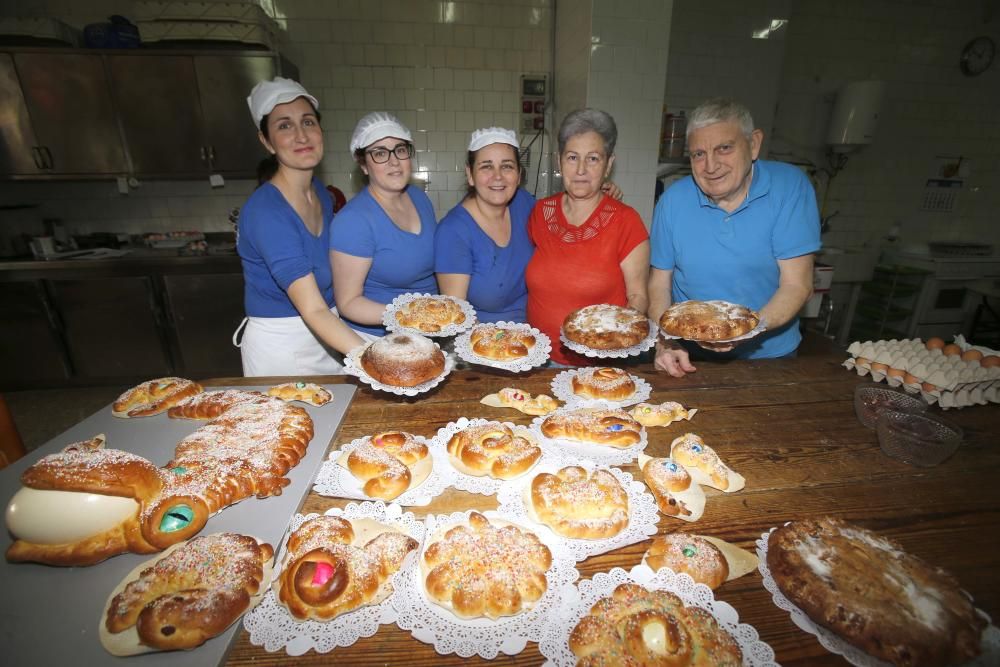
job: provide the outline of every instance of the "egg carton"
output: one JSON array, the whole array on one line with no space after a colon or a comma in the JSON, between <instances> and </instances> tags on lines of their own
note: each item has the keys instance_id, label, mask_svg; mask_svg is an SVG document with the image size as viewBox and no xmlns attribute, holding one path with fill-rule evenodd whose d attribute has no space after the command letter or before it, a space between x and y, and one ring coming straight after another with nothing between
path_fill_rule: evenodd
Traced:
<instances>
[{"instance_id":1,"label":"egg carton","mask_svg":"<svg viewBox=\"0 0 1000 667\"><path fill-rule=\"evenodd\" d=\"M902 387L905 392L920 395L927 404L937 404L945 409L1000 402L1000 366L982 366L978 359L998 355L994 350L971 346L958 336L947 354L942 351L943 341L932 350L919 338L913 339L854 342L848 348L849 357L842 365L862 376L870 375L875 382L885 382L892 387ZM979 354L968 354L975 349Z\"/></svg>"}]
</instances>

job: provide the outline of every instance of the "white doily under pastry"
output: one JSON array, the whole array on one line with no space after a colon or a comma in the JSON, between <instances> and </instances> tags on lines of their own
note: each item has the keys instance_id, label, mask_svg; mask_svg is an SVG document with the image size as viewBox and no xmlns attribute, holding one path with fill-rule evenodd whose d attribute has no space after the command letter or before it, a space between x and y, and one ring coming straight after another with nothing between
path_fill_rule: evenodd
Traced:
<instances>
[{"instance_id":1,"label":"white doily under pastry","mask_svg":"<svg viewBox=\"0 0 1000 667\"><path fill-rule=\"evenodd\" d=\"M789 612L792 621L802 630L815 636L822 646L832 653L839 655L856 667L892 667L891 663L877 659L846 641L828 629L818 625L809 618L807 614L785 597L778 587L767 565L768 540L775 527L764 533L756 542L756 549L759 561L758 568L762 576L764 586L771 595L775 605L781 609ZM985 667L1000 664L1000 629L991 624L984 631L982 636L981 655L974 660L964 663L961 667ZM989 621L990 617L978 607L976 612Z\"/></svg>"},{"instance_id":2,"label":"white doily under pastry","mask_svg":"<svg viewBox=\"0 0 1000 667\"><path fill-rule=\"evenodd\" d=\"M446 655L454 653L464 658L478 655L485 659L495 659L499 653L515 655L523 651L528 641L540 641L549 625L555 620L562 605L565 590L573 591L572 583L579 577L572 557L559 543L542 534L535 533L551 552L552 564L546 575L548 585L545 594L528 610L518 614L493 620L487 618L463 619L428 599L422 585L419 566L406 571L406 583L393 598L398 617L396 623L401 629L410 631L417 640L432 645L439 654ZM467 522L471 511L442 515L428 515L425 521L425 534L429 540L439 529ZM487 511L481 513L491 520L496 519L527 526L498 511ZM426 541L421 548L421 554L427 545Z\"/></svg>"},{"instance_id":3,"label":"white doily under pastry","mask_svg":"<svg viewBox=\"0 0 1000 667\"><path fill-rule=\"evenodd\" d=\"M635 461L648 443L648 435L644 426L641 430L641 438L638 444L625 448L619 448L608 446L563 439L554 439L544 436L541 429L541 424L548 417L573 409L564 407L546 415L536 417L532 420L531 429L545 452L557 458L572 461L583 459L606 465L624 465Z\"/></svg>"},{"instance_id":4,"label":"white doily under pastry","mask_svg":"<svg viewBox=\"0 0 1000 667\"><path fill-rule=\"evenodd\" d=\"M513 329L529 333L535 337L536 343L529 351L527 356L519 359L507 361L499 361L480 356L472 350L470 339L472 333L471 329L457 336L454 341L454 349L457 356L468 362L514 372L523 372L542 365L547 361L551 352L551 342L548 336L537 329L527 324L502 321L494 323L498 327Z\"/></svg>"},{"instance_id":5,"label":"white doily under pastry","mask_svg":"<svg viewBox=\"0 0 1000 667\"><path fill-rule=\"evenodd\" d=\"M351 451L366 441L368 437L362 437L344 445L338 450L331 452L321 467L313 486L313 491L327 497L344 498L360 500L379 500L363 494L363 483L346 468L336 462L342 453ZM415 435L415 439L427 445L433 464L432 470L426 479L418 485L408 489L390 501L405 507L412 506L427 506L434 497L441 494L451 483L450 475L441 473L450 467L446 459L447 454L430 439Z\"/></svg>"},{"instance_id":6,"label":"white doily under pastry","mask_svg":"<svg viewBox=\"0 0 1000 667\"><path fill-rule=\"evenodd\" d=\"M475 310L468 301L450 296L425 293L405 293L396 297L386 308L383 314L383 324L389 332L415 333L428 337L447 337L456 335L472 327L477 321ZM407 327L400 325L395 315L398 309L419 298L430 298L450 300L460 307L466 318L462 323L447 325L438 332L427 332L414 327Z\"/></svg>"},{"instance_id":7,"label":"white doily under pastry","mask_svg":"<svg viewBox=\"0 0 1000 667\"><path fill-rule=\"evenodd\" d=\"M443 352L445 360L445 367L441 374L428 381L412 387L403 387L381 383L370 376L364 369L360 362L360 357L371 343L368 343L353 350L345 356L344 370L346 374L355 376L362 382L369 385L376 390L384 391L399 395L414 396L428 391L439 385L453 369L455 364L454 359L449 353Z\"/></svg>"},{"instance_id":8,"label":"white doily under pastry","mask_svg":"<svg viewBox=\"0 0 1000 667\"><path fill-rule=\"evenodd\" d=\"M654 322L647 320L649 324L649 332L645 338L637 344L626 348L614 349L595 349L569 340L561 330L560 332L560 341L570 350L591 358L624 358L641 354L654 346L659 332L658 328Z\"/></svg>"},{"instance_id":9,"label":"white doily under pastry","mask_svg":"<svg viewBox=\"0 0 1000 667\"><path fill-rule=\"evenodd\" d=\"M655 500L642 483L633 479L632 475L613 467L599 466L589 461L576 461L571 464L557 464L547 463L536 467L529 475L503 487L497 494L498 510L514 518L519 523L530 526L537 533L548 533L553 539L561 541L578 563L593 555L606 553L618 548L641 542L656 533L659 516ZM568 538L559 535L546 525L533 522L530 517L526 505L525 493L530 493L530 485L535 476L543 472L555 473L566 465L575 465L592 472L597 467L607 470L616 478L628 495L628 507L629 520L627 526L615 536L597 540Z\"/></svg>"},{"instance_id":10,"label":"white doily under pastry","mask_svg":"<svg viewBox=\"0 0 1000 667\"><path fill-rule=\"evenodd\" d=\"M546 667L575 667L577 659L569 649L568 638L573 628L598 600L611 595L617 586L624 583L638 584L649 590L662 590L671 592L680 597L686 606L697 606L711 613L719 624L736 639L743 653L743 666L777 667L772 648L760 639L757 630L751 625L739 622L738 612L726 602L715 599L712 590L703 584L696 584L689 575L676 573L664 568L655 573L647 566L640 564L627 571L616 567L608 573L598 573L590 580L580 581L577 586L578 595L566 603L558 620L547 628L544 639L539 643L539 651L547 658Z\"/></svg>"},{"instance_id":11,"label":"white doily under pastry","mask_svg":"<svg viewBox=\"0 0 1000 667\"><path fill-rule=\"evenodd\" d=\"M312 620L302 621L295 619L277 599L273 590L269 591L260 605L244 617L244 625L250 636L250 642L272 652L284 649L288 655L297 656L313 650L319 653L326 653L339 646L350 646L363 637L370 637L376 633L380 625L395 623L397 615L393 603L417 563L420 546L407 556L403 566L392 578L393 593L379 603L348 612L326 622ZM334 507L325 514L352 519L365 518L396 527L423 545L424 525L411 513L403 512L399 505L368 501L360 504L350 503L343 510ZM307 515L296 514L292 519L289 534L309 519L320 516L314 513ZM287 533L275 562L280 564L284 561Z\"/></svg>"},{"instance_id":12,"label":"white doily under pastry","mask_svg":"<svg viewBox=\"0 0 1000 667\"><path fill-rule=\"evenodd\" d=\"M563 371L556 375L551 382L551 387L554 397L564 402L567 408L589 407L618 409L634 405L647 400L651 393L651 386L643 379L634 375L629 375L635 385L635 390L633 394L621 400L601 399L593 399L577 395L573 391L573 378L578 374L591 369L588 368L577 368Z\"/></svg>"},{"instance_id":13,"label":"white doily under pastry","mask_svg":"<svg viewBox=\"0 0 1000 667\"><path fill-rule=\"evenodd\" d=\"M487 475L477 476L467 474L455 468L447 451L447 444L451 437L457 433L470 427L481 425L496 420L491 420L480 418L470 419L462 417L440 429L432 441L433 445L443 451L447 464L448 472L443 474L447 475L449 484L459 490L485 495L496 495L504 485L528 475L542 463L551 462L558 462L562 460L559 456L547 451L542 446L542 455L533 466L513 480L503 480L491 477ZM513 429L515 433L523 431L541 446L537 431L528 427L514 424L509 422L501 422L505 425Z\"/></svg>"},{"instance_id":14,"label":"white doily under pastry","mask_svg":"<svg viewBox=\"0 0 1000 667\"><path fill-rule=\"evenodd\" d=\"M725 339L711 340L685 339L696 343L702 343L721 344L742 341L755 337L767 330L765 318L760 314L758 323L754 328L743 335ZM683 337L668 334L661 329L660 334L664 339L671 340L684 339Z\"/></svg>"}]
</instances>

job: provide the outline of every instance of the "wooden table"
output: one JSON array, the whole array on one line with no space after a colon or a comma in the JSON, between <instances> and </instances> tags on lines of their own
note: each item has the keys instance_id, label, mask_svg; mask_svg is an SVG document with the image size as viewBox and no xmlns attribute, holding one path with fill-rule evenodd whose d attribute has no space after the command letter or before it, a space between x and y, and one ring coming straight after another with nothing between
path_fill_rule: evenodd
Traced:
<instances>
[{"instance_id":1,"label":"wooden table","mask_svg":"<svg viewBox=\"0 0 1000 667\"><path fill-rule=\"evenodd\" d=\"M709 489L705 515L695 524L662 518L660 533L676 531L709 534L749 549L763 532L790 519L833 515L863 524L900 542L908 551L951 571L974 597L976 605L996 619L1000 613L1000 573L996 545L1000 527L1000 449L997 442L1000 407L993 405L949 411L946 416L965 430L965 442L951 459L934 468L914 468L881 454L875 434L856 420L852 402L854 385L871 382L839 366L846 354L831 348L803 352L797 359L698 364L697 372L679 380L644 365L629 368L653 385L652 403L673 400L700 411L693 420L649 429L648 455L667 456L671 440L688 431L698 433L729 465L748 479L745 490L729 495ZM528 424L531 418L518 412L480 405L479 398L509 385L534 393L547 393L555 370L539 370L517 376L478 367L455 372L431 393L410 399L373 391L361 384L332 447L383 428L400 428L426 437L460 416L494 418ZM544 660L533 642L519 656L500 656L492 661L443 656L394 626L382 626L376 635L327 654L292 657L253 646L243 630L228 657L228 665L329 664L357 665L540 664ZM741 621L754 625L782 665L843 665L843 659L827 652L814 637L795 627L788 614L775 606L756 571L717 588L715 596L735 606ZM618 566L628 569L640 562L648 541L578 563L581 580ZM495 498L449 490L426 508L410 508L417 514L496 508ZM310 494L303 503L302 512L320 512L349 502ZM214 380L218 384L262 384L261 378ZM323 377L320 382L356 382L350 377ZM622 467L637 474L635 466Z\"/></svg>"}]
</instances>

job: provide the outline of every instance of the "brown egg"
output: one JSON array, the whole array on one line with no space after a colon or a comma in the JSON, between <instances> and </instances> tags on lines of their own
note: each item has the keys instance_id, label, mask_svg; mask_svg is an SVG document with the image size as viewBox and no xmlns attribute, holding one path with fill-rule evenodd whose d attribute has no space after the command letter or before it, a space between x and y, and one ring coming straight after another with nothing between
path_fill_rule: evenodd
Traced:
<instances>
[{"instance_id":1,"label":"brown egg","mask_svg":"<svg viewBox=\"0 0 1000 667\"><path fill-rule=\"evenodd\" d=\"M883 363L873 362L871 365L871 371L875 372L879 372L886 373L888 370L888 365Z\"/></svg>"},{"instance_id":2,"label":"brown egg","mask_svg":"<svg viewBox=\"0 0 1000 667\"><path fill-rule=\"evenodd\" d=\"M946 356L953 356L960 355L962 352L961 348L956 344L952 343L952 344L945 345L942 349L942 353Z\"/></svg>"},{"instance_id":3,"label":"brown egg","mask_svg":"<svg viewBox=\"0 0 1000 667\"><path fill-rule=\"evenodd\" d=\"M980 351L973 349L969 349L961 354L961 359L965 361L977 361L982 359L984 355Z\"/></svg>"},{"instance_id":4,"label":"brown egg","mask_svg":"<svg viewBox=\"0 0 1000 667\"><path fill-rule=\"evenodd\" d=\"M857 357L856 361L856 365L861 366L867 366L870 364L870 360L868 358L862 357Z\"/></svg>"},{"instance_id":5,"label":"brown egg","mask_svg":"<svg viewBox=\"0 0 1000 667\"><path fill-rule=\"evenodd\" d=\"M1000 366L1000 356L993 355L987 356L980 360L980 365L985 368L990 368Z\"/></svg>"},{"instance_id":6,"label":"brown egg","mask_svg":"<svg viewBox=\"0 0 1000 667\"><path fill-rule=\"evenodd\" d=\"M887 376L890 377L900 378L901 379L905 377L906 373L904 370L889 367L887 371Z\"/></svg>"},{"instance_id":7,"label":"brown egg","mask_svg":"<svg viewBox=\"0 0 1000 667\"><path fill-rule=\"evenodd\" d=\"M910 373L906 373L904 376L904 383L909 384L920 384L921 380L916 376Z\"/></svg>"},{"instance_id":8,"label":"brown egg","mask_svg":"<svg viewBox=\"0 0 1000 667\"><path fill-rule=\"evenodd\" d=\"M943 348L945 344L944 340L938 337L932 337L926 341L925 345L926 349L931 350L937 350Z\"/></svg>"},{"instance_id":9,"label":"brown egg","mask_svg":"<svg viewBox=\"0 0 1000 667\"><path fill-rule=\"evenodd\" d=\"M937 390L937 386L933 384L928 382L923 382L921 388L926 392L932 392Z\"/></svg>"}]
</instances>

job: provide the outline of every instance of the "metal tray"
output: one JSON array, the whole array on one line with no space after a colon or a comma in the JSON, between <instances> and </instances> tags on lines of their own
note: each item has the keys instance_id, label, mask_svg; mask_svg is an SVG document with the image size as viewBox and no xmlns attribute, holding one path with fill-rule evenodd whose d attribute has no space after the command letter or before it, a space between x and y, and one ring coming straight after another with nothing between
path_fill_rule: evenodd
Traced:
<instances>
[{"instance_id":1,"label":"metal tray","mask_svg":"<svg viewBox=\"0 0 1000 667\"><path fill-rule=\"evenodd\" d=\"M29 563L10 563L0 558L0 590L4 591L0 639L4 665L126 665L133 667L164 665L179 667L220 664L242 623L238 622L194 651L152 653L124 658L114 657L106 652L98 639L98 624L108 595L128 572L156 555L122 554L90 567L61 568ZM261 500L251 497L212 516L201 534L230 531L253 535L277 548L290 520L307 494L356 389L351 385L326 385L334 400L319 408L300 403L313 418L315 434L304 458L288 475L291 481L281 495ZM67 445L105 432L108 447L130 451L161 465L171 459L176 443L206 422L172 419L163 414L148 418L124 419L112 417L109 405L0 472L0 499L4 507L20 487L20 473L42 457L60 450ZM0 537L0 547L5 551L13 540L5 529ZM236 387L263 390L268 387Z\"/></svg>"}]
</instances>

